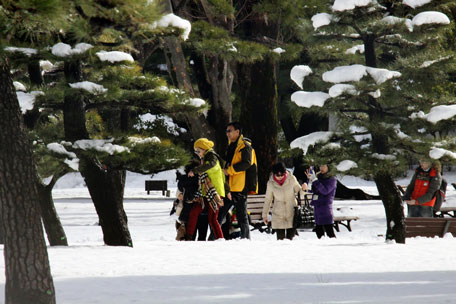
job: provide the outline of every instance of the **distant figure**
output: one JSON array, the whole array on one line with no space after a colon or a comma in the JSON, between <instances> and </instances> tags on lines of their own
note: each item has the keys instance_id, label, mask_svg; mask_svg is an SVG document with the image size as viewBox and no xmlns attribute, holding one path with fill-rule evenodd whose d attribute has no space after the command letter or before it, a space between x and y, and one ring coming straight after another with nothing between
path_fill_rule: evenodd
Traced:
<instances>
[{"instance_id":1,"label":"distant figure","mask_svg":"<svg viewBox=\"0 0 456 304\"><path fill-rule=\"evenodd\" d=\"M316 173L311 169L305 170L309 181L309 188L311 183L311 189L313 193L311 204L314 208L315 225L315 230L316 234L319 239L326 234L328 237L332 238L336 237L334 231L333 202L335 195L337 184L337 180L330 171L329 165L325 164L319 166L320 171Z\"/></svg>"},{"instance_id":2,"label":"distant figure","mask_svg":"<svg viewBox=\"0 0 456 304\"><path fill-rule=\"evenodd\" d=\"M419 168L416 168L412 179L405 192L404 199L408 206L408 217L433 217L433 208L436 200L435 193L439 190L442 180L441 173L441 167L440 162L436 161L433 163L427 159L421 159Z\"/></svg>"},{"instance_id":3,"label":"distant figure","mask_svg":"<svg viewBox=\"0 0 456 304\"><path fill-rule=\"evenodd\" d=\"M271 205L273 202L271 225L277 235L277 240L282 240L286 238L292 240L295 234L296 230L293 226L293 221L295 209L297 205L297 194L302 192L302 189L296 178L291 172L286 170L285 165L281 162L272 165L272 173L267 185L265 201L263 206L262 217L264 222L268 225L268 217Z\"/></svg>"}]
</instances>

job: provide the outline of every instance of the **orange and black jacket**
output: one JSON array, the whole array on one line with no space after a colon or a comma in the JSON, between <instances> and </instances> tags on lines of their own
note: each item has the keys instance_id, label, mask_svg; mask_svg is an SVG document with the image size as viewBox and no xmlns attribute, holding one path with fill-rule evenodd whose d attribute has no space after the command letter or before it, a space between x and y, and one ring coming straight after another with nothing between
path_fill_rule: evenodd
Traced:
<instances>
[{"instance_id":1,"label":"orange and black jacket","mask_svg":"<svg viewBox=\"0 0 456 304\"><path fill-rule=\"evenodd\" d=\"M436 199L435 196L436 191L439 190L442 179L440 173L437 172L435 168L431 168L430 170L426 171L422 170L419 166L415 171L415 173L410 183L407 188L404 198L406 200L415 199L418 203L418 205L425 206L429 206L433 207Z\"/></svg>"}]
</instances>

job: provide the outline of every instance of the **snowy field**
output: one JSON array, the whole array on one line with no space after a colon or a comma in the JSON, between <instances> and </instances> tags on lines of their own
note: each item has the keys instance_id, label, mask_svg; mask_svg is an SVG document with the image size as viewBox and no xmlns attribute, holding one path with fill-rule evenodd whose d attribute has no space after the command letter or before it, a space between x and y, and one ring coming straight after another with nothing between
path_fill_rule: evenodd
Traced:
<instances>
[{"instance_id":1,"label":"snowy field","mask_svg":"<svg viewBox=\"0 0 456 304\"><path fill-rule=\"evenodd\" d=\"M175 217L169 215L172 199L164 199L159 191L147 196L144 190L144 180L150 177L128 174L125 205L134 248L104 246L97 216L81 179L76 175L65 176L54 191L55 203L69 241L69 247L48 247L58 303L72 304L107 303L183 303L187 304L218 303L456 303L456 239L449 235L442 239L438 238L431 239L421 238L407 239L407 245L384 242L385 225L384 210L380 201L335 201L335 207L352 208L352 212L361 218L352 224L353 232L348 232L343 226L335 239L318 240L313 232L303 230L294 241L275 241L276 236L253 231L250 240L243 240L204 242L175 242ZM346 176L342 182L351 187L359 187L372 194L377 194L373 183ZM173 194L175 190L174 172L156 174L153 179L169 179ZM456 191L450 185L446 203L456 205ZM0 278L0 302L4 301L5 277ZM444 174L449 182L456 182L456 174ZM409 176L397 183L408 184ZM3 259L0 266L4 274Z\"/></svg>"}]
</instances>

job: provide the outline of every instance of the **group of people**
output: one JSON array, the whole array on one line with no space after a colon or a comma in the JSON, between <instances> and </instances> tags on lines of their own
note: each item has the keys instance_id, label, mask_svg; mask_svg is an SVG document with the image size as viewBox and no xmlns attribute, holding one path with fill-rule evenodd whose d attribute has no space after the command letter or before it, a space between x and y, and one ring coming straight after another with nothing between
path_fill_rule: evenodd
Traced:
<instances>
[{"instance_id":1,"label":"group of people","mask_svg":"<svg viewBox=\"0 0 456 304\"><path fill-rule=\"evenodd\" d=\"M221 224L230 218L230 213L234 206L237 223L240 229L240 237L250 239L250 232L247 208L247 194L257 193L258 188L257 179L256 156L250 141L242 135L242 126L237 122L230 122L226 128L226 133L229 143L224 160L214 150L214 143L206 138L200 138L194 142L194 151L201 161L193 162L185 167L185 175L178 176L178 187L177 212L179 216L176 227L178 231L177 240L195 240L198 230L198 240L205 240L208 223L211 228L211 239L221 239L227 236L229 230L222 231ZM313 198L311 204L314 208L316 225L315 231L319 239L323 236L334 237L332 205L337 185L337 181L327 164L319 165L320 172L314 172L310 169L305 172L309 181L300 185L294 175L286 169L284 163L278 162L272 166L272 173L267 185L266 196L263 211L263 220L267 225L270 221L278 240L287 239L292 239L296 233L293 223L294 212L297 204L296 196L304 191L312 190ZM271 211L272 217L268 219Z\"/></svg>"},{"instance_id":2,"label":"group of people","mask_svg":"<svg viewBox=\"0 0 456 304\"><path fill-rule=\"evenodd\" d=\"M201 219L201 215L207 212L207 219L212 231L211 238L216 239L225 238L221 226L232 206L236 208L236 216L240 231L240 237L250 239L250 233L247 209L247 194L257 192L257 179L256 156L249 140L242 135L242 126L237 122L230 122L226 128L226 133L229 143L224 160L213 149L214 143L206 138L200 138L194 142L194 151L200 159L199 163L192 163L185 168L186 175L178 178L178 186L180 202L177 213L179 214L177 229L178 233L177 240L194 240L199 218L204 224L204 219ZM206 235L198 230L198 240L202 234Z\"/></svg>"},{"instance_id":3,"label":"group of people","mask_svg":"<svg viewBox=\"0 0 456 304\"><path fill-rule=\"evenodd\" d=\"M224 160L214 150L214 143L206 138L197 139L194 144L194 151L198 158L185 167L185 175L178 176L178 189L177 210L179 217L176 226L178 240L195 240L198 230L198 240L207 240L207 225L211 227L211 239L222 239L229 235L229 230L223 230L221 225L231 218L231 211L234 207L241 238L250 239L250 233L247 206L247 194L257 193L258 188L257 179L256 156L250 141L242 135L242 127L237 121L227 124L226 133L229 143ZM312 193L312 204L314 210L315 224L314 230L318 238L325 236L335 238L334 226L333 203L337 186L337 181L329 164L321 164L317 173L312 166L306 170L307 181L301 185L291 171L287 170L282 161L274 164L267 186L262 215L264 223L270 224L278 240L288 239L292 240L296 233L293 221L297 204L297 196L306 191ZM435 194L440 188L442 181L440 163L422 159L405 192L404 201L408 204L408 217L430 217L434 215Z\"/></svg>"}]
</instances>

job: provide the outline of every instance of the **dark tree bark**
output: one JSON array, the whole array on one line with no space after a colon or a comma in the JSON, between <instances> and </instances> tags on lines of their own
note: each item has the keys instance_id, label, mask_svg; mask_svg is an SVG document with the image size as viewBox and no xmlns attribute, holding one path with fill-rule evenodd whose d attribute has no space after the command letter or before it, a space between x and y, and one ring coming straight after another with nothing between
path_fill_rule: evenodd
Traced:
<instances>
[{"instance_id":1,"label":"dark tree bark","mask_svg":"<svg viewBox=\"0 0 456 304\"><path fill-rule=\"evenodd\" d=\"M85 181L97 212L104 236L104 241L106 245L120 246L132 246L132 240L128 228L127 221L127 217L123 207L123 197L125 182L125 171L121 170L108 170L94 158L82 155L79 155L80 161L80 172ZM74 94L66 94L64 100L64 118L65 136L66 140L73 141L89 138L85 123L85 117L84 102L82 98ZM67 82L81 81L82 77L82 71L80 63L75 63L65 62L65 74Z\"/></svg>"},{"instance_id":2,"label":"dark tree bark","mask_svg":"<svg viewBox=\"0 0 456 304\"><path fill-rule=\"evenodd\" d=\"M50 269L48 256L41 223L38 198L37 179L31 146L26 135L18 103L10 74L9 62L5 58L0 58L0 117L3 117L0 121L0 196L2 223L3 230L5 234L5 244L4 248L6 285L5 290L5 304L48 303L55 303L55 291Z\"/></svg>"},{"instance_id":3,"label":"dark tree bark","mask_svg":"<svg viewBox=\"0 0 456 304\"><path fill-rule=\"evenodd\" d=\"M113 246L133 246L132 240L128 228L127 221L127 217L123 207L123 199L126 174L124 170L111 170L96 162L92 158L80 158L80 169L88 188L99 218L99 223L103 232L103 237L105 244Z\"/></svg>"},{"instance_id":4,"label":"dark tree bark","mask_svg":"<svg viewBox=\"0 0 456 304\"><path fill-rule=\"evenodd\" d=\"M265 193L267 183L272 166L277 159L277 151L278 145L277 141L278 119L277 112L278 100L276 78L275 64L271 58L266 60L251 64L240 64L238 70L238 81L240 84L241 110L241 116L240 121L244 129L243 133L252 140L254 148L256 152L258 165L258 173L259 193Z\"/></svg>"},{"instance_id":5,"label":"dark tree bark","mask_svg":"<svg viewBox=\"0 0 456 304\"><path fill-rule=\"evenodd\" d=\"M59 178L67 173L65 170L54 175L51 181L48 185L43 185L42 183L38 183L37 187L38 187L40 207L41 211L41 215L47 236L50 246L68 246L67 238L64 230L57 213L55 207L52 195L52 190L55 184Z\"/></svg>"},{"instance_id":6,"label":"dark tree bark","mask_svg":"<svg viewBox=\"0 0 456 304\"><path fill-rule=\"evenodd\" d=\"M383 203L385 210L387 226L386 239L389 240L394 240L398 243L405 243L405 234L404 213L402 203L401 195L398 190L390 173L386 171L380 171L375 174L374 177L380 197ZM366 35L363 39L365 50L365 56L366 66L375 67L377 66L377 61L375 51L375 35ZM383 134L374 131L372 134L372 139L373 151L380 154L389 154L389 149L388 138ZM381 106L377 103L373 97L369 96L370 112L368 113L371 122L381 125L383 117Z\"/></svg>"},{"instance_id":7,"label":"dark tree bark","mask_svg":"<svg viewBox=\"0 0 456 304\"><path fill-rule=\"evenodd\" d=\"M365 200L369 200L380 199L380 196L375 195L371 195L367 193L360 189L356 188L355 189L349 188L344 185L339 181L337 181L337 186L336 190L335 197L340 199Z\"/></svg>"}]
</instances>

